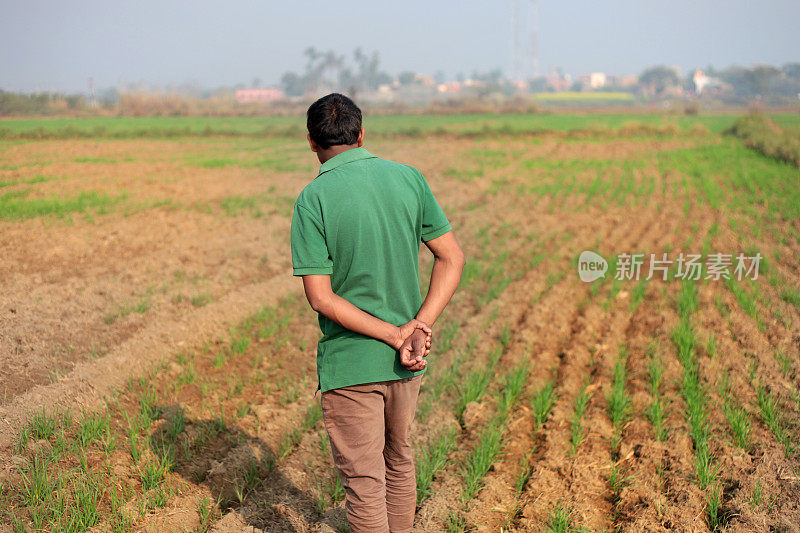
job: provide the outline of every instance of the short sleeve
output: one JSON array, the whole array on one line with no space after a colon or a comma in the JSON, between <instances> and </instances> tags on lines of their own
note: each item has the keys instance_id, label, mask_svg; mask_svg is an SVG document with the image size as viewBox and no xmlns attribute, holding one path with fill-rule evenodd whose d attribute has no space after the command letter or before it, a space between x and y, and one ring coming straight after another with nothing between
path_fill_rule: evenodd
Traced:
<instances>
[{"instance_id":1,"label":"short sleeve","mask_svg":"<svg viewBox=\"0 0 800 533\"><path fill-rule=\"evenodd\" d=\"M298 203L294 207L291 225L291 248L293 267L293 275L297 276L319 274L331 274L333 270L333 263L330 257L325 239L324 228L319 217L309 209Z\"/></svg>"},{"instance_id":2,"label":"short sleeve","mask_svg":"<svg viewBox=\"0 0 800 533\"><path fill-rule=\"evenodd\" d=\"M444 213L433 194L432 190L425 179L421 177L423 188L422 232L421 233L421 241L430 241L448 232L452 229Z\"/></svg>"}]
</instances>

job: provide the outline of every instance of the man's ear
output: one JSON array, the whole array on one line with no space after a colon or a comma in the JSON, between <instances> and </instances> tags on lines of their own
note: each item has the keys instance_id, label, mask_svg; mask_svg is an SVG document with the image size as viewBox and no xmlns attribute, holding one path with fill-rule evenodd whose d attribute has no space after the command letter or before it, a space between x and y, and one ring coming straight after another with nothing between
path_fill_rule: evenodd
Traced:
<instances>
[{"instance_id":1,"label":"man's ear","mask_svg":"<svg viewBox=\"0 0 800 533\"><path fill-rule=\"evenodd\" d=\"M315 153L319 151L319 147L312 139L310 135L308 133L307 138L310 148Z\"/></svg>"},{"instance_id":2,"label":"man's ear","mask_svg":"<svg viewBox=\"0 0 800 533\"><path fill-rule=\"evenodd\" d=\"M364 141L365 131L364 127L362 127L359 134L357 141L357 146L360 147L362 146Z\"/></svg>"}]
</instances>

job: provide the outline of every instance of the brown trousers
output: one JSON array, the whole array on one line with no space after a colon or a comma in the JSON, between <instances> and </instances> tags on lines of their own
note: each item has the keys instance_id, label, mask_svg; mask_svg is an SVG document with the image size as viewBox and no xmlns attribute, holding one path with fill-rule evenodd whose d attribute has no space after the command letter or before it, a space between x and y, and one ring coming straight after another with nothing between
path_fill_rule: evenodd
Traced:
<instances>
[{"instance_id":1,"label":"brown trousers","mask_svg":"<svg viewBox=\"0 0 800 533\"><path fill-rule=\"evenodd\" d=\"M334 462L340 474L346 493L345 507L350 528L353 533L403 533L412 531L416 502L416 489L415 470L409 437L420 387L421 375L409 378L357 385L330 390L322 394L321 403L325 427L329 435Z\"/></svg>"}]
</instances>

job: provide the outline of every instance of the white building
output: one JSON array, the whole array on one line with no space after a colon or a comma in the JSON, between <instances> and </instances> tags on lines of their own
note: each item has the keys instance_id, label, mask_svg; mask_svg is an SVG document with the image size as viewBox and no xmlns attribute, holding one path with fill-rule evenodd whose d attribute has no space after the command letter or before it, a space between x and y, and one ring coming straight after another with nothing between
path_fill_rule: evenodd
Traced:
<instances>
[{"instance_id":1,"label":"white building","mask_svg":"<svg viewBox=\"0 0 800 533\"><path fill-rule=\"evenodd\" d=\"M705 87L708 86L711 80L703 71L699 69L695 69L693 76L693 82L696 94L701 95Z\"/></svg>"},{"instance_id":2,"label":"white building","mask_svg":"<svg viewBox=\"0 0 800 533\"><path fill-rule=\"evenodd\" d=\"M594 72L589 75L589 84L592 89L596 89L604 87L606 84L607 79L606 78L606 74L602 72Z\"/></svg>"}]
</instances>

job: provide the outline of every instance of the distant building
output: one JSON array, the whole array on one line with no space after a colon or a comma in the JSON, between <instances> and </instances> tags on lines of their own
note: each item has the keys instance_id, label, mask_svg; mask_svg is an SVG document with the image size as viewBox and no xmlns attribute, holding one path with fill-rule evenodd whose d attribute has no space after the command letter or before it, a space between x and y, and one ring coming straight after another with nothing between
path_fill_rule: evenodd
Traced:
<instances>
[{"instance_id":1,"label":"distant building","mask_svg":"<svg viewBox=\"0 0 800 533\"><path fill-rule=\"evenodd\" d=\"M571 77L569 74L563 75L559 73L552 73L544 75L546 82L546 87L556 92L567 91L570 87L572 83Z\"/></svg>"},{"instance_id":2,"label":"distant building","mask_svg":"<svg viewBox=\"0 0 800 533\"><path fill-rule=\"evenodd\" d=\"M435 80L433 76L419 73L414 76L414 81L423 85L427 87L432 87L437 85Z\"/></svg>"},{"instance_id":3,"label":"distant building","mask_svg":"<svg viewBox=\"0 0 800 533\"><path fill-rule=\"evenodd\" d=\"M437 91L440 93L458 93L461 89L462 83L458 82L448 82L437 85Z\"/></svg>"},{"instance_id":4,"label":"distant building","mask_svg":"<svg viewBox=\"0 0 800 533\"><path fill-rule=\"evenodd\" d=\"M697 95L701 95L705 87L708 86L711 80L703 71L699 69L695 69L692 80L693 80L694 88Z\"/></svg>"},{"instance_id":5,"label":"distant building","mask_svg":"<svg viewBox=\"0 0 800 533\"><path fill-rule=\"evenodd\" d=\"M619 76L613 76L610 81L610 84L618 87L627 88L635 86L638 84L638 76L634 75L623 75Z\"/></svg>"},{"instance_id":6,"label":"distant building","mask_svg":"<svg viewBox=\"0 0 800 533\"><path fill-rule=\"evenodd\" d=\"M733 88L731 85L717 78L709 76L703 71L697 68L693 73L692 80L695 95L700 96L706 94L717 96L727 92L731 92Z\"/></svg>"},{"instance_id":7,"label":"distant building","mask_svg":"<svg viewBox=\"0 0 800 533\"><path fill-rule=\"evenodd\" d=\"M254 102L270 102L285 99L285 94L282 90L274 88L270 88L268 89L238 89L235 94L237 101L241 103Z\"/></svg>"},{"instance_id":8,"label":"distant building","mask_svg":"<svg viewBox=\"0 0 800 533\"><path fill-rule=\"evenodd\" d=\"M593 89L603 88L606 84L606 74L602 72L595 72L590 74L589 75L589 86Z\"/></svg>"}]
</instances>

